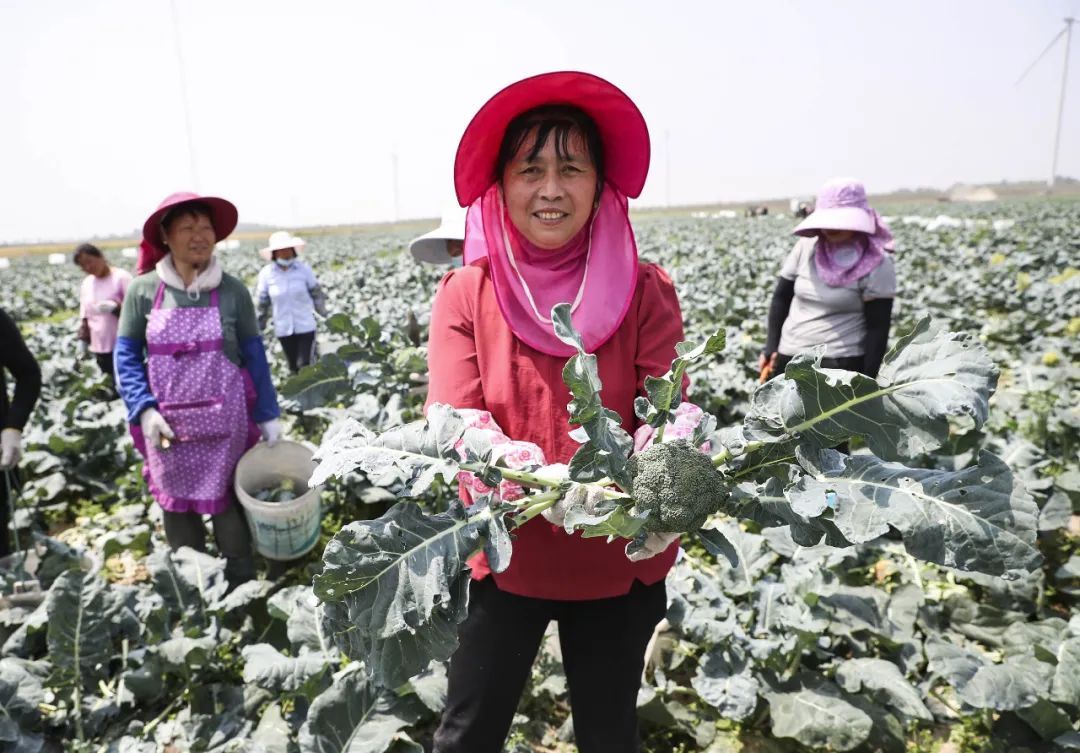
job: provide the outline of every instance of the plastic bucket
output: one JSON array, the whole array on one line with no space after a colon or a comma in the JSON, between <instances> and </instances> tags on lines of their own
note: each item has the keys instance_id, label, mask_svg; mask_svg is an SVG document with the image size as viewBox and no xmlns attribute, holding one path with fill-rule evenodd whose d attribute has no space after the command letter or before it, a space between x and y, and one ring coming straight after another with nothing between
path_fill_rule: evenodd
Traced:
<instances>
[{"instance_id":1,"label":"plastic bucket","mask_svg":"<svg viewBox=\"0 0 1080 753\"><path fill-rule=\"evenodd\" d=\"M305 488L315 468L312 450L303 444L281 439L272 448L261 441L242 456L236 468L234 486L237 497L246 513L256 549L262 556L273 560L284 561L296 559L308 553L318 541L321 521L321 486L309 489L292 500L283 502L262 502L253 495L267 488L275 487L287 480L293 480L299 488Z\"/></svg>"}]
</instances>

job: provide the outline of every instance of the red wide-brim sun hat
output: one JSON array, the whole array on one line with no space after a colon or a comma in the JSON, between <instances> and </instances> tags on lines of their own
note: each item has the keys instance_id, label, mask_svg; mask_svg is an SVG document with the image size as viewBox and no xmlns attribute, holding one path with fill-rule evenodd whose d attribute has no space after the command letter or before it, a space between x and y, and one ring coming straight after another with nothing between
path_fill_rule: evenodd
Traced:
<instances>
[{"instance_id":1,"label":"red wide-brim sun hat","mask_svg":"<svg viewBox=\"0 0 1080 753\"><path fill-rule=\"evenodd\" d=\"M215 231L216 241L222 241L235 230L238 222L238 210L230 201L219 197L205 196L190 192L177 192L166 197L146 220L143 227L143 239L163 253L167 251L161 237L161 221L170 209L180 204L195 201L202 203L209 207L211 214L211 223Z\"/></svg>"},{"instance_id":2,"label":"red wide-brim sun hat","mask_svg":"<svg viewBox=\"0 0 1080 753\"><path fill-rule=\"evenodd\" d=\"M650 162L650 137L644 117L629 96L608 81L588 73L569 71L542 74L521 80L504 88L485 103L469 123L458 146L454 173L457 198L461 206L468 206L484 193L497 179L495 170L499 149L507 127L514 118L530 109L544 105L572 105L582 110L596 122L603 145L606 179L630 199L639 196L645 184Z\"/></svg>"}]
</instances>

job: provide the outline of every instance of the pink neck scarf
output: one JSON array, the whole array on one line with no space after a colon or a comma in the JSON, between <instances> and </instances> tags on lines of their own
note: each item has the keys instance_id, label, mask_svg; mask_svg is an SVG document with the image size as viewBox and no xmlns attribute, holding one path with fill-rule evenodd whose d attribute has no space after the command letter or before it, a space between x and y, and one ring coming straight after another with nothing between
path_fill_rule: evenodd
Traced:
<instances>
[{"instance_id":1,"label":"pink neck scarf","mask_svg":"<svg viewBox=\"0 0 1080 753\"><path fill-rule=\"evenodd\" d=\"M895 247L892 234L874 209L868 209L875 220L875 233L871 235L857 232L854 238L839 245L830 244L822 232L817 237L814 256L815 267L818 274L827 285L835 287L845 286L855 282L870 274L884 261L886 253L892 253Z\"/></svg>"},{"instance_id":2,"label":"pink neck scarf","mask_svg":"<svg viewBox=\"0 0 1080 753\"><path fill-rule=\"evenodd\" d=\"M535 349L553 356L568 357L576 352L555 337L550 318L552 307L559 303L571 303L573 324L582 335L586 351L594 352L616 332L629 309L637 283L638 263L637 249L629 219L627 199L608 183L602 191L598 207L582 231L565 246L558 249L541 249L528 242L511 223L498 184L493 184L470 209L466 225L466 264L487 256L498 304L504 319L518 338Z\"/></svg>"}]
</instances>

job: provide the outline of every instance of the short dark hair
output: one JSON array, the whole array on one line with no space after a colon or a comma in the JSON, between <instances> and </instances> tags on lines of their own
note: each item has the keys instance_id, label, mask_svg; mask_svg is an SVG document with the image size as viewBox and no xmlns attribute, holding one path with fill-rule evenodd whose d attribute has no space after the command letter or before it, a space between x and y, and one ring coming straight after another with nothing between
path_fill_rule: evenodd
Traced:
<instances>
[{"instance_id":1,"label":"short dark hair","mask_svg":"<svg viewBox=\"0 0 1080 753\"><path fill-rule=\"evenodd\" d=\"M80 256L84 254L100 258L104 258L102 251L95 246L89 243L83 243L76 248L73 254L73 263L79 265Z\"/></svg>"},{"instance_id":2,"label":"short dark hair","mask_svg":"<svg viewBox=\"0 0 1080 753\"><path fill-rule=\"evenodd\" d=\"M561 160L569 156L569 141L572 134L579 133L583 139L586 150L597 172L599 185L604 185L604 159L603 146L598 127L593 119L581 109L570 105L544 105L524 112L511 121L504 134L495 165L495 181L501 182L505 168L522 147L529 135L535 131L536 139L531 152L525 157L529 160L535 159L553 133L556 152Z\"/></svg>"},{"instance_id":3,"label":"short dark hair","mask_svg":"<svg viewBox=\"0 0 1080 753\"><path fill-rule=\"evenodd\" d=\"M168 233L170 225L179 218L192 216L196 217L201 216L213 221L213 213L209 205L202 201L194 200L182 203L170 208L163 216L161 222L161 227L164 232Z\"/></svg>"}]
</instances>

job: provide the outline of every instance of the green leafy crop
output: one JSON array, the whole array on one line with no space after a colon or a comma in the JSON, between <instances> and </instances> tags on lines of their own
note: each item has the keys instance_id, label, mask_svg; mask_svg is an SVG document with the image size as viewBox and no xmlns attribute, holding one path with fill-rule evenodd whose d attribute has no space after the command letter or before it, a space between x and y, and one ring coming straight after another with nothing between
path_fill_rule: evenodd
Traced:
<instances>
[{"instance_id":1,"label":"green leafy crop","mask_svg":"<svg viewBox=\"0 0 1080 753\"><path fill-rule=\"evenodd\" d=\"M729 488L708 457L691 445L688 441L680 439L665 443L655 444L628 459L627 469L631 479L630 492L636 506L649 514L643 526L645 531L668 532L694 532L702 527L710 515L720 511L729 494Z\"/></svg>"}]
</instances>

